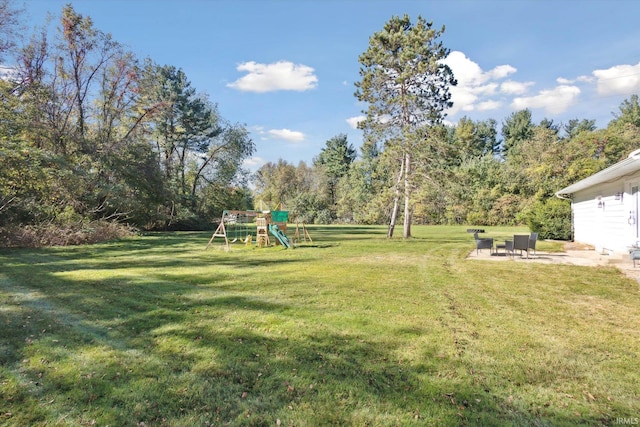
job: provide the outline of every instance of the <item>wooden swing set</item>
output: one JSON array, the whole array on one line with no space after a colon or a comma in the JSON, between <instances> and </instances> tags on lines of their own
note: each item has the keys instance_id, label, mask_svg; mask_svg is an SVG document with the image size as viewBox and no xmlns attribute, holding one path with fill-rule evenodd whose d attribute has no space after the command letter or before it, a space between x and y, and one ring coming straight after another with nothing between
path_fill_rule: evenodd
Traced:
<instances>
[{"instance_id":1,"label":"wooden swing set","mask_svg":"<svg viewBox=\"0 0 640 427\"><path fill-rule=\"evenodd\" d=\"M205 249L209 248L216 237L224 238L226 251L230 250L230 244L235 242L241 240L248 245L252 244L252 235L248 233L248 228L245 228L246 234L243 238L239 237L237 227L235 239L230 243L226 225L233 224L236 228L239 219L243 219L239 223L247 223L249 218L256 218L256 242L259 247L269 246L270 242L268 231L269 224L271 221L271 211L235 210L224 210L220 222L218 226L212 235ZM296 223L296 229L292 240L295 244L301 241L308 242L313 241L304 223ZM283 218L285 223L280 225L286 232L286 213L281 211L273 214L285 214Z\"/></svg>"},{"instance_id":2,"label":"wooden swing set","mask_svg":"<svg viewBox=\"0 0 640 427\"><path fill-rule=\"evenodd\" d=\"M257 217L260 213L256 211L238 210L224 210L219 224L208 243L206 249L208 249L211 245L215 237L220 237L224 238L226 250L229 250L230 248L227 230L225 224L238 224L238 218L248 219ZM251 235L247 234L242 240L247 244L251 244ZM233 241L234 242L238 240L240 236L236 235Z\"/></svg>"}]
</instances>

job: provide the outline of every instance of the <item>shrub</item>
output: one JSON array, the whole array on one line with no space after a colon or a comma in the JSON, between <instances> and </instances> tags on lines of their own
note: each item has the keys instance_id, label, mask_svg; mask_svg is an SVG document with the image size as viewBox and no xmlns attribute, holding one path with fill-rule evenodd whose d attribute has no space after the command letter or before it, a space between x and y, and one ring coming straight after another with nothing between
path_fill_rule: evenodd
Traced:
<instances>
[{"instance_id":1,"label":"shrub","mask_svg":"<svg viewBox=\"0 0 640 427\"><path fill-rule=\"evenodd\" d=\"M522 199L518 196L513 194L504 194L497 199L493 206L489 217L493 219L491 225L518 225L518 214L521 208Z\"/></svg>"},{"instance_id":2,"label":"shrub","mask_svg":"<svg viewBox=\"0 0 640 427\"><path fill-rule=\"evenodd\" d=\"M318 211L316 216L314 219L314 223L317 224L330 224L333 222L332 219L332 215L330 210L328 209L323 209L319 211Z\"/></svg>"},{"instance_id":3,"label":"shrub","mask_svg":"<svg viewBox=\"0 0 640 427\"><path fill-rule=\"evenodd\" d=\"M534 232L538 232L541 239L571 240L572 236L571 211L570 204L566 201L555 198L550 198L543 201L539 201L534 204L529 212L525 214L528 226Z\"/></svg>"},{"instance_id":4,"label":"shrub","mask_svg":"<svg viewBox=\"0 0 640 427\"><path fill-rule=\"evenodd\" d=\"M65 246L87 244L113 240L130 236L135 234L135 230L124 224L102 220L102 221L68 223L64 225L56 225L52 224L40 225L15 226L0 228L0 247L28 247Z\"/></svg>"},{"instance_id":5,"label":"shrub","mask_svg":"<svg viewBox=\"0 0 640 427\"><path fill-rule=\"evenodd\" d=\"M489 222L486 216L485 212L479 211L472 211L467 214L466 221L469 224L485 225L489 225Z\"/></svg>"}]
</instances>

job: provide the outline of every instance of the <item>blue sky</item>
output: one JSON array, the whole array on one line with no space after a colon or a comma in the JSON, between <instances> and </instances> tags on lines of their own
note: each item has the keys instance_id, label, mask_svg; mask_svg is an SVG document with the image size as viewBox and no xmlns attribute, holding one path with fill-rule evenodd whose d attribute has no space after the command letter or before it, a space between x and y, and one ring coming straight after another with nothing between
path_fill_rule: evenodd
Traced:
<instances>
[{"instance_id":1,"label":"blue sky","mask_svg":"<svg viewBox=\"0 0 640 427\"><path fill-rule=\"evenodd\" d=\"M354 84L359 78L358 56L367 49L369 37L381 29L392 16L409 15L414 23L419 15L446 29L441 41L452 51L447 60L460 84L453 91L454 106L446 119L455 124L463 115L475 120L496 119L499 131L503 120L514 111L530 108L535 123L546 117L559 124L575 118L596 120L597 127L605 127L623 100L640 93L640 2L633 0L529 0L462 1L428 0L421 1L343 0L25 0L27 17L31 26L43 25L48 12L58 17L64 5L70 2L78 13L92 18L94 25L141 57L182 68L198 92L205 92L227 121L246 125L258 150L247 166L254 171L266 162L283 159L296 165L300 161L310 163L330 138L343 133L357 149L362 143L362 133L354 127L366 106L357 102Z\"/></svg>"}]
</instances>

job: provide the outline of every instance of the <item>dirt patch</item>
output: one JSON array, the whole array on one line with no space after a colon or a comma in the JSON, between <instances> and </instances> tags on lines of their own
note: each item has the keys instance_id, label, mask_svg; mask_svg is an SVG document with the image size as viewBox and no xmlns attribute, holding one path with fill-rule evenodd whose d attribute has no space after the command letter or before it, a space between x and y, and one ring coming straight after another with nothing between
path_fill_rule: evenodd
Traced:
<instances>
[{"instance_id":1,"label":"dirt patch","mask_svg":"<svg viewBox=\"0 0 640 427\"><path fill-rule=\"evenodd\" d=\"M563 247L565 251L585 251L589 250L591 251L595 250L595 247L587 244L575 242L564 242Z\"/></svg>"}]
</instances>

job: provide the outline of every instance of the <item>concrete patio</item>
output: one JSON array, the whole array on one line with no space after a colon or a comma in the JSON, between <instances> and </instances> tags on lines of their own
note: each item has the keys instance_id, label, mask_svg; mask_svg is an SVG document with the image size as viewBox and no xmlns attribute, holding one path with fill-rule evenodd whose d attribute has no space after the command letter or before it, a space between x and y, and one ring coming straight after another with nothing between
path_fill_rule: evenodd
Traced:
<instances>
[{"instance_id":1,"label":"concrete patio","mask_svg":"<svg viewBox=\"0 0 640 427\"><path fill-rule=\"evenodd\" d=\"M513 257L505 253L503 249L490 253L489 249L482 249L476 255L476 249L472 250L467 257L467 259L474 260L481 260L501 262L560 264L566 264L584 266L612 266L617 268L629 277L634 279L640 282L640 262L634 269L633 262L627 254L618 254L611 255L604 253L597 252L591 248L576 248L570 244L566 244L564 252L552 252L536 251L536 253L530 252L529 258L526 257L526 252L521 256L518 250Z\"/></svg>"}]
</instances>

